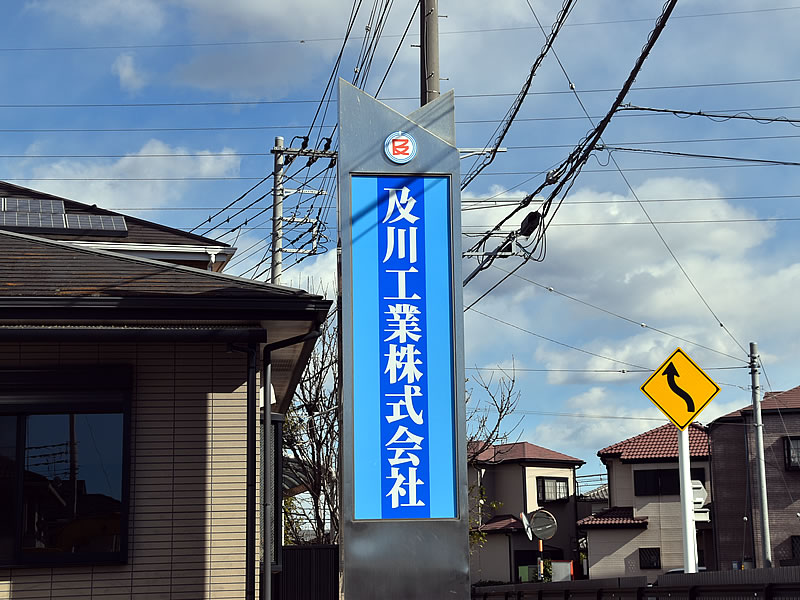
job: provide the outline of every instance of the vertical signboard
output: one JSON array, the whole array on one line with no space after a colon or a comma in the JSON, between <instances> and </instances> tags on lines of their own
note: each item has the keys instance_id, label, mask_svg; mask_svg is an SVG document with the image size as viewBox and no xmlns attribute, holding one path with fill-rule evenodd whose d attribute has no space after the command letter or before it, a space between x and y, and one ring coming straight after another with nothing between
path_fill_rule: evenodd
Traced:
<instances>
[{"instance_id":1,"label":"vertical signboard","mask_svg":"<svg viewBox=\"0 0 800 600\"><path fill-rule=\"evenodd\" d=\"M410 598L469 597L468 529L463 374L458 153L454 141L453 94L448 94L406 117L340 80L339 204L341 241L343 421L340 477L342 498L341 557L344 596L349 600L398 597Z\"/></svg>"},{"instance_id":2,"label":"vertical signboard","mask_svg":"<svg viewBox=\"0 0 800 600\"><path fill-rule=\"evenodd\" d=\"M360 216L353 224L353 314L354 440L355 460L355 519L456 518L455 415L450 244L450 177L402 176L352 176L352 214Z\"/></svg>"}]
</instances>

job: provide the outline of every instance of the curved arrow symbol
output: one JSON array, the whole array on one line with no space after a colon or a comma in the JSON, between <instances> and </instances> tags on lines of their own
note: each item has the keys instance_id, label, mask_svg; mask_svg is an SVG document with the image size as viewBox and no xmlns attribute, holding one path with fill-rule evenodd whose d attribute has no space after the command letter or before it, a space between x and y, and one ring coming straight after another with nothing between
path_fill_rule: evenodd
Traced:
<instances>
[{"instance_id":1,"label":"curved arrow symbol","mask_svg":"<svg viewBox=\"0 0 800 600\"><path fill-rule=\"evenodd\" d=\"M667 377L668 384L671 390L685 401L689 412L695 412L695 407L694 402L691 396L684 390L678 386L675 380L679 375L678 371L671 361L662 374Z\"/></svg>"}]
</instances>

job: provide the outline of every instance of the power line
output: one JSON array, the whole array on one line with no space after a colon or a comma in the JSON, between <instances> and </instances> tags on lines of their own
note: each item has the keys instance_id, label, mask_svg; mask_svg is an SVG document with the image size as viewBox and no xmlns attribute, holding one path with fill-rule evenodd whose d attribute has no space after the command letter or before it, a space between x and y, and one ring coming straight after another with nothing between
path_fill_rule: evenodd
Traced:
<instances>
[{"instance_id":1,"label":"power line","mask_svg":"<svg viewBox=\"0 0 800 600\"><path fill-rule=\"evenodd\" d=\"M553 220L564 198L571 188L609 123L631 88L646 59L665 27L678 0L667 0L632 69L611 105L606 115L570 154L568 158L555 171L549 172L545 182L521 201L519 205L502 219L473 246L471 250L479 249L489 238L495 232L515 214L527 206L548 185L556 185L541 206L537 228L538 232L532 243L534 248L539 248L540 256L537 260L542 260L544 256L545 233L547 227ZM496 250L484 260L464 281L464 286L480 271L488 267L496 256ZM469 306L467 310L507 279L506 275ZM553 200L562 194L551 217L547 220ZM525 260L515 267L515 272L533 255L528 253ZM508 237L498 248L512 240Z\"/></svg>"},{"instance_id":2,"label":"power line","mask_svg":"<svg viewBox=\"0 0 800 600\"><path fill-rule=\"evenodd\" d=\"M383 77L376 91L375 96L377 97L381 90L392 68L407 35L415 16L421 5L421 0L418 0L409 20L392 57L390 61Z\"/></svg>"},{"instance_id":3,"label":"power line","mask_svg":"<svg viewBox=\"0 0 800 600\"><path fill-rule=\"evenodd\" d=\"M308 99L286 99L278 100L216 101L176 102L120 103L26 103L0 104L0 109L5 108L127 108L210 106L304 104L318 104L320 100ZM727 82L709 82L689 84L678 84L643 86L632 86L629 91L650 91L704 88L799 83L800 78L783 78L785 79L754 80ZM516 97L519 92L508 92L504 93L484 93L456 94L456 99L477 99L497 97ZM548 91L529 91L527 96L573 94L570 90L552 90ZM617 88L594 88L580 91L584 94L617 92ZM413 96L397 96L393 97L379 98L383 101L419 100ZM329 99L325 103L336 103L335 99ZM663 109L654 112L674 112ZM726 119L729 115L723 115ZM636 108L642 110L641 106Z\"/></svg>"},{"instance_id":4,"label":"power line","mask_svg":"<svg viewBox=\"0 0 800 600\"><path fill-rule=\"evenodd\" d=\"M340 37L320 37L316 38L305 38L239 41L138 44L123 44L67 46L11 47L0 47L0 52L55 52L78 51L153 49L220 47L239 47L288 44L303 44L340 41ZM797 10L800 6L788 6L745 10L679 15L671 17L675 19L686 19L766 13ZM445 31L440 32L441 36L533 30L533 26L515 26L477 29ZM649 22L648 18L639 18L569 23L565 27L576 27L600 25L622 24L640 22ZM401 38L400 34L390 34L383 37L390 38ZM352 36L351 40L362 40L365 36Z\"/></svg>"},{"instance_id":5,"label":"power line","mask_svg":"<svg viewBox=\"0 0 800 600\"><path fill-rule=\"evenodd\" d=\"M776 160L720 155L690 153L652 149L647 149L606 145L604 146L598 146L598 150L606 150L610 152L626 152L666 156L682 157L730 161L750 163L765 165L792 166L800 166L800 162L780 160Z\"/></svg>"},{"instance_id":6,"label":"power line","mask_svg":"<svg viewBox=\"0 0 800 600\"><path fill-rule=\"evenodd\" d=\"M643 322L632 319L610 310L601 307L591 303L557 290L550 286L546 286L518 274L514 274L514 276L537 287L588 307L625 321L642 328L651 330L674 339L691 344L695 346L741 362L747 365L748 361L702 344L649 325ZM507 271L493 264L494 268L506 273Z\"/></svg>"},{"instance_id":7,"label":"power line","mask_svg":"<svg viewBox=\"0 0 800 600\"><path fill-rule=\"evenodd\" d=\"M180 132L233 131L290 130L304 130L311 129L312 125L286 125L213 126L179 127L137 127L115 128L30 128L0 129L1 133L93 133ZM780 139L798 137L791 135L780 136L758 136L731 138L715 138L696 140L683 140L687 143L698 141L740 141L770 139ZM585 115L577 116L564 116L516 118L516 122L541 122L568 120L578 120L585 119ZM659 110L652 114L623 113L617 114L615 118L634 118L654 116L667 116L672 112ZM560 148L572 148L572 144L550 144L552 145L508 146L509 149ZM455 124L464 125L500 123L501 119L479 119L475 120L457 120ZM762 110L776 110L799 109L800 106L786 106L782 107L770 107L742 109L730 109L731 112L742 112ZM621 142L627 144L679 143L678 140L670 141ZM335 129L337 124L317 125L314 127L326 129ZM589 117L595 119L602 117ZM19 156L26 158L30 156Z\"/></svg>"},{"instance_id":8,"label":"power line","mask_svg":"<svg viewBox=\"0 0 800 600\"><path fill-rule=\"evenodd\" d=\"M670 220L658 221L613 221L605 222L595 221L589 222L557 223L553 223L549 226L558 227L597 226L632 225L645 225L660 224L673 225L706 224L741 223L764 222L786 222L800 221L800 217L768 217L766 218L717 219ZM467 227L475 227L479 231L472 235L480 235L480 231L486 229L486 225L471 225Z\"/></svg>"},{"instance_id":9,"label":"power line","mask_svg":"<svg viewBox=\"0 0 800 600\"><path fill-rule=\"evenodd\" d=\"M189 231L190 233L207 223L211 223L212 220L218 216L223 212L234 205L257 187L263 183L273 175L271 174L260 180L257 184L253 186L237 198L221 209L213 215L209 216L206 221L196 226Z\"/></svg>"},{"instance_id":10,"label":"power line","mask_svg":"<svg viewBox=\"0 0 800 600\"><path fill-rule=\"evenodd\" d=\"M462 191L487 167L493 162L502 143L519 112L532 84L536 72L551 49L573 6L573 0L565 0L552 26L550 35L545 35L545 43L532 65L528 75L519 93L508 110L503 120L492 135L494 139L491 146L485 146L484 150L490 149L489 153L478 156L469 171L462 179L461 186Z\"/></svg>"},{"instance_id":11,"label":"power line","mask_svg":"<svg viewBox=\"0 0 800 600\"><path fill-rule=\"evenodd\" d=\"M731 120L746 120L755 121L761 124L786 123L796 127L800 127L800 119L792 119L784 116L772 117L761 117L755 116L746 111L740 111L734 115L700 111L690 111L675 109L670 109L643 107L629 104L620 108L620 110L631 110L665 114L671 114L683 118L688 118L692 116L697 116L704 117L719 122L723 122Z\"/></svg>"},{"instance_id":12,"label":"power line","mask_svg":"<svg viewBox=\"0 0 800 600\"><path fill-rule=\"evenodd\" d=\"M533 336L569 349L595 357L646 371L652 372L655 369L652 369L596 353L550 338L504 320L498 318L473 308L473 312L515 329Z\"/></svg>"}]
</instances>

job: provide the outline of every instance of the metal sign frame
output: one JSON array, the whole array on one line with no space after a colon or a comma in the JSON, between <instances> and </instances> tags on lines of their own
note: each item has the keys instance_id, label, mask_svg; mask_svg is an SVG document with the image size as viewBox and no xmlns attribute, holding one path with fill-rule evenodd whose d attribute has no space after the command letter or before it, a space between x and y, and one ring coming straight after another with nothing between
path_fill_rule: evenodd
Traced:
<instances>
[{"instance_id":1,"label":"metal sign frame","mask_svg":"<svg viewBox=\"0 0 800 600\"><path fill-rule=\"evenodd\" d=\"M339 85L340 148L339 153L339 222L341 242L340 276L342 299L342 391L343 395L340 480L342 504L340 548L343 596L350 600L382 598L467 598L469 593L469 562L465 408L464 404L463 309L461 278L460 168L458 151L455 145L454 96L451 91L406 117L341 79ZM363 313L354 301L354 285L362 274L354 272L353 241L364 232L357 231L362 213L352 214L353 186L378 177L431 180L444 178L448 183L449 206L450 300L445 312L449 313L452 356L450 364L452 381L449 402L453 420L449 432L452 442L452 465L450 472L452 487L451 509L391 519L373 509L362 512L357 503L356 491L364 484L361 463L376 459L362 446L357 446L356 419L354 405L357 389L355 356L363 359L380 354L379 348L365 350L354 332L355 319L363 319ZM416 143L416 155L405 163L397 164L388 158L384 149L387 138L398 130L410 135ZM381 395L374 402L382 402Z\"/></svg>"}]
</instances>

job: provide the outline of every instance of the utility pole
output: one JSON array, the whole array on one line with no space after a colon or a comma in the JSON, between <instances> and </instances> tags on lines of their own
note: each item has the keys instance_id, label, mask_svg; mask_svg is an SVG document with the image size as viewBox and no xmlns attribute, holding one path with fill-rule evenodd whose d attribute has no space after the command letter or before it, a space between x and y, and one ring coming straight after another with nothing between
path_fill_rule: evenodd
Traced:
<instances>
[{"instance_id":1,"label":"utility pole","mask_svg":"<svg viewBox=\"0 0 800 600\"><path fill-rule=\"evenodd\" d=\"M261 393L263 404L263 413L260 419L260 511L261 581L260 600L269 600L272 596L272 548L282 541L272 539L274 534L269 514L282 515L282 506L272 506L272 498L267 491L273 487L268 484L275 475L268 466L279 462L282 457L276 456L269 460L274 446L272 439L272 421L271 358L268 350L264 354L265 365L262 370ZM286 195L295 193L322 195L324 191L303 189L284 189L284 179L287 154L291 157L290 161L299 156L308 156L310 165L320 158L329 158L335 161L338 152L328 150L331 141L329 138L324 150L309 149L304 145L300 148L285 148L283 136L276 136L272 153L274 157L273 186L273 214L272 225L270 283L279 285L282 272L283 238L283 220L296 221L298 219L283 219L283 203ZM312 223L312 236L317 235L317 230L313 224L313 219L306 219L301 221ZM276 481L273 486L280 486L281 482ZM298 252L288 248L286 252Z\"/></svg>"},{"instance_id":2,"label":"utility pole","mask_svg":"<svg viewBox=\"0 0 800 600\"><path fill-rule=\"evenodd\" d=\"M284 191L283 186L285 156L284 151L284 138L276 135L275 146L272 151L274 155L274 174L273 203L272 238L271 273L270 282L275 285L280 284L280 277L282 269L282 231Z\"/></svg>"},{"instance_id":3,"label":"utility pole","mask_svg":"<svg viewBox=\"0 0 800 600\"><path fill-rule=\"evenodd\" d=\"M439 58L438 0L420 0L420 62L421 88L421 107L439 97L440 93L440 81Z\"/></svg>"},{"instance_id":4,"label":"utility pole","mask_svg":"<svg viewBox=\"0 0 800 600\"><path fill-rule=\"evenodd\" d=\"M756 342L750 342L750 366L756 449L756 458L757 462L760 504L761 536L763 567L768 568L772 567L772 558L769 522L764 450L763 427L761 411L761 393L757 361L759 357Z\"/></svg>"}]
</instances>

